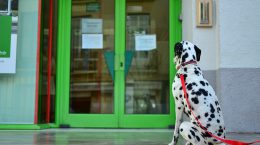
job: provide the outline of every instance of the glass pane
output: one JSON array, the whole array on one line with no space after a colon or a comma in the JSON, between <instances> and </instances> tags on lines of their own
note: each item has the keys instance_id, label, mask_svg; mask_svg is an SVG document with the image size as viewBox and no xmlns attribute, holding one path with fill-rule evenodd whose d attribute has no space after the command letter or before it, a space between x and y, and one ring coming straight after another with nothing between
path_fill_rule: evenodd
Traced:
<instances>
[{"instance_id":1,"label":"glass pane","mask_svg":"<svg viewBox=\"0 0 260 145\"><path fill-rule=\"evenodd\" d=\"M126 14L127 16L126 21L127 25L126 32L126 45L127 53L131 53L134 54L132 59L126 60L132 62L126 79L125 112L128 114L165 114L169 113L169 0L155 0L151 1L141 0L139 1L127 0L127 10Z\"/></svg>"},{"instance_id":2,"label":"glass pane","mask_svg":"<svg viewBox=\"0 0 260 145\"><path fill-rule=\"evenodd\" d=\"M109 72L108 62L112 60L107 60L105 56L113 54L114 46L114 0L72 0L71 34L71 73L70 80L70 113L108 114L113 113L113 105L114 99L113 95L114 91L113 87L114 87L111 75Z\"/></svg>"},{"instance_id":3,"label":"glass pane","mask_svg":"<svg viewBox=\"0 0 260 145\"><path fill-rule=\"evenodd\" d=\"M55 117L55 106L56 84L56 70L55 72L56 64L56 42L57 36L56 38L57 26L57 1L53 1L52 4L53 8L52 25L52 31L50 31L50 10L51 8L50 1L44 1L42 4L45 10L42 16L42 32L43 32L40 52L41 56L40 63L40 69L39 90L39 106L38 113L39 111L38 119L38 123L45 123L54 122L55 120L54 115ZM52 44L50 48L49 46L51 42L52 42ZM52 41L49 39L52 38ZM51 49L51 53L50 55L50 51ZM48 106L48 102L50 103ZM48 68L51 67L51 69Z\"/></svg>"},{"instance_id":4,"label":"glass pane","mask_svg":"<svg viewBox=\"0 0 260 145\"><path fill-rule=\"evenodd\" d=\"M15 74L0 74L0 124L34 124L35 110L35 105L36 67L37 57L36 59L37 49L37 32L38 20L38 1L29 1L13 0L11 4L11 11L6 11L7 0L0 0L0 11L4 11L6 12L0 12L1 17L2 16L8 15L12 16L12 35L17 35L16 60L16 70ZM2 69L6 69L1 66L0 67ZM4 62L2 60L1 58L0 62ZM1 21L0 25L2 25ZM2 33L1 29L0 33Z\"/></svg>"}]
</instances>

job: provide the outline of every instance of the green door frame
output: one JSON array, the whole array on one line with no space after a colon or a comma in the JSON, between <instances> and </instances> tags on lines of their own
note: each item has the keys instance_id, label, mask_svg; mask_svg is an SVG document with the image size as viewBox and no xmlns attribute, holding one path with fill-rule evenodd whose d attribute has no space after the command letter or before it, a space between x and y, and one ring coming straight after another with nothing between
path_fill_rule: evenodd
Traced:
<instances>
[{"instance_id":1,"label":"green door frame","mask_svg":"<svg viewBox=\"0 0 260 145\"><path fill-rule=\"evenodd\" d=\"M169 48L170 50L169 56L170 60L169 72L170 84L170 114L165 114L157 115L153 114L149 115L143 114L125 114L124 109L125 82L124 71L124 67L121 67L121 62L124 63L125 49L125 10L126 4L125 0L115 0L115 67L114 106L114 114L69 114L69 110L65 111L69 104L70 64L70 41L71 15L71 0L59 0L58 7L58 30L57 63L57 81L56 104L56 119L55 124L58 126L64 124L68 124L72 127L91 127L126 128L166 128L174 123L175 117L174 113L175 111L174 102L171 91L171 85L176 71L171 59L174 57L174 51L173 47L176 42L181 40L181 24L179 20L179 16L181 8L181 0L169 0L170 34Z\"/></svg>"}]
</instances>

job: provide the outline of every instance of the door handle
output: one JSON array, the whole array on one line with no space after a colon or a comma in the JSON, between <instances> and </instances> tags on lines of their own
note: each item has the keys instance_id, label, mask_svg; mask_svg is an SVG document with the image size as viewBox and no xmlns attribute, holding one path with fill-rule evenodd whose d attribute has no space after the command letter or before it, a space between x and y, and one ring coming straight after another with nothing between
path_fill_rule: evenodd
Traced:
<instances>
[{"instance_id":1,"label":"door handle","mask_svg":"<svg viewBox=\"0 0 260 145\"><path fill-rule=\"evenodd\" d=\"M115 55L115 70L124 70L124 69L125 65L124 67L125 62L124 64L125 61L124 56L123 54L119 54Z\"/></svg>"}]
</instances>

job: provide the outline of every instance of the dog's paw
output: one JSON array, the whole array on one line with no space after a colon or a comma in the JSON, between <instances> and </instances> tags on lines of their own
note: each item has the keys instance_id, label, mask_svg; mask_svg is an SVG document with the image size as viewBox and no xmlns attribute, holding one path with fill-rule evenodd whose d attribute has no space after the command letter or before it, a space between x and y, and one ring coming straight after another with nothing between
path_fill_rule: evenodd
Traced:
<instances>
[{"instance_id":1,"label":"dog's paw","mask_svg":"<svg viewBox=\"0 0 260 145\"><path fill-rule=\"evenodd\" d=\"M174 143L172 142L167 145L174 145Z\"/></svg>"}]
</instances>

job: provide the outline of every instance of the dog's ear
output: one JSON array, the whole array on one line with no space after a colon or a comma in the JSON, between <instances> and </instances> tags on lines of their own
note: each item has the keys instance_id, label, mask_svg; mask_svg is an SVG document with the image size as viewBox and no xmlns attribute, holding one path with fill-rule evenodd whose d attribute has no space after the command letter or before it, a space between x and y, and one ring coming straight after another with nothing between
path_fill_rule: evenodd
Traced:
<instances>
[{"instance_id":1,"label":"dog's ear","mask_svg":"<svg viewBox=\"0 0 260 145\"><path fill-rule=\"evenodd\" d=\"M175 55L176 56L181 56L182 51L183 47L183 45L179 42L178 41L175 45L174 49Z\"/></svg>"},{"instance_id":2,"label":"dog's ear","mask_svg":"<svg viewBox=\"0 0 260 145\"><path fill-rule=\"evenodd\" d=\"M196 57L197 61L200 61L201 51L195 44L194 46L196 54Z\"/></svg>"}]
</instances>

